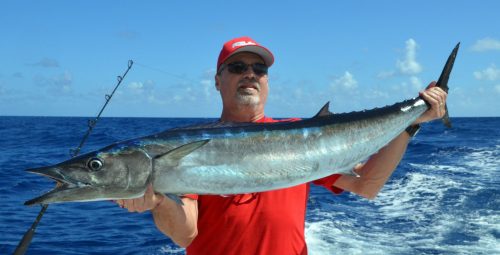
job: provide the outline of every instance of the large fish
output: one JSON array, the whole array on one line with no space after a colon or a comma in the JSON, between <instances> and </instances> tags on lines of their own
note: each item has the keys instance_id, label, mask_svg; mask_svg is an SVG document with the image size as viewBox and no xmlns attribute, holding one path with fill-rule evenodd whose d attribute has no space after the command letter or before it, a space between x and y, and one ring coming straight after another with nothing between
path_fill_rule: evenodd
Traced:
<instances>
[{"instance_id":1,"label":"large fish","mask_svg":"<svg viewBox=\"0 0 500 255\"><path fill-rule=\"evenodd\" d=\"M171 129L157 134L116 143L96 151L85 154L52 166L31 169L27 171L47 176L55 180L58 185L54 190L26 202L27 205L75 201L91 201L136 198L143 195L148 185L152 184L155 191L166 194L175 199L178 194L237 194L266 191L289 187L321 178L335 173L350 174L354 165L376 152L392 140L430 107L425 101L418 97L389 106L357 112L334 114L330 113L327 104L312 118L294 122L266 123L216 123L193 127ZM443 90L448 91L448 79L459 47L458 43L449 57L437 83ZM445 124L449 125L448 116L444 115Z\"/></svg>"}]
</instances>

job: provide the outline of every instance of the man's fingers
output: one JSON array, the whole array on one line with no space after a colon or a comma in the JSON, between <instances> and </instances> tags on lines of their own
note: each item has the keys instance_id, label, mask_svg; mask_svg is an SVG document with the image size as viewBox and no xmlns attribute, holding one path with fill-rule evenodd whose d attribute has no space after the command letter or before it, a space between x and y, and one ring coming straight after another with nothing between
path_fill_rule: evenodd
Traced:
<instances>
[{"instance_id":1,"label":"man's fingers","mask_svg":"<svg viewBox=\"0 0 500 255\"><path fill-rule=\"evenodd\" d=\"M443 113L442 112L444 105L444 104L441 99L437 92L433 91L433 90L426 91L429 98L428 100L429 100L432 106L432 110L434 111L436 116L438 117L442 116Z\"/></svg>"},{"instance_id":2,"label":"man's fingers","mask_svg":"<svg viewBox=\"0 0 500 255\"><path fill-rule=\"evenodd\" d=\"M129 211L133 212L137 212L138 210L137 211L138 205L138 199L132 199L131 202L132 200L132 205Z\"/></svg>"},{"instance_id":3,"label":"man's fingers","mask_svg":"<svg viewBox=\"0 0 500 255\"><path fill-rule=\"evenodd\" d=\"M442 105L444 100L443 101L440 94L439 96L439 93L435 91L431 90L427 92L428 95L437 102L437 105Z\"/></svg>"},{"instance_id":4,"label":"man's fingers","mask_svg":"<svg viewBox=\"0 0 500 255\"><path fill-rule=\"evenodd\" d=\"M141 197L139 198L133 199L134 206L133 208L134 212L142 212L146 211L145 204L145 197Z\"/></svg>"},{"instance_id":5,"label":"man's fingers","mask_svg":"<svg viewBox=\"0 0 500 255\"><path fill-rule=\"evenodd\" d=\"M115 201L121 208L124 208L124 200L120 199Z\"/></svg>"},{"instance_id":6,"label":"man's fingers","mask_svg":"<svg viewBox=\"0 0 500 255\"><path fill-rule=\"evenodd\" d=\"M436 97L432 92L428 91L424 91L423 93L422 91L422 95L425 100L426 101L432 106L438 106L439 104L439 100L434 97Z\"/></svg>"},{"instance_id":7,"label":"man's fingers","mask_svg":"<svg viewBox=\"0 0 500 255\"><path fill-rule=\"evenodd\" d=\"M427 90L427 91L422 92L422 96L431 106L431 110L429 110L435 113L431 115L435 115L436 117L440 117L444 115L443 110L444 112L444 107L441 106L442 102L440 102L439 96L435 93Z\"/></svg>"},{"instance_id":8,"label":"man's fingers","mask_svg":"<svg viewBox=\"0 0 500 255\"><path fill-rule=\"evenodd\" d=\"M116 200L117 204L122 208L126 208L129 212L140 212L138 213L144 212L148 210L150 210L157 206L162 199L156 194L155 193L153 188L152 185L148 185L144 195L142 197L133 199L124 199Z\"/></svg>"},{"instance_id":9,"label":"man's fingers","mask_svg":"<svg viewBox=\"0 0 500 255\"><path fill-rule=\"evenodd\" d=\"M419 93L422 99L426 101L430 105L430 109L425 112L422 116L420 116L416 123L420 123L425 122L436 119L441 118L445 115L446 111L446 105L447 93L442 89L436 86L436 82L431 82L424 91L422 91Z\"/></svg>"},{"instance_id":10,"label":"man's fingers","mask_svg":"<svg viewBox=\"0 0 500 255\"><path fill-rule=\"evenodd\" d=\"M444 103L445 102L447 93L445 92L440 88L437 87L430 90L430 92L434 95L439 98L440 102Z\"/></svg>"},{"instance_id":11,"label":"man's fingers","mask_svg":"<svg viewBox=\"0 0 500 255\"><path fill-rule=\"evenodd\" d=\"M437 117L441 118L445 114L446 110L445 104L446 104L447 93L445 92L441 89L436 87L437 88L429 89L428 94L431 97L435 100L437 101L437 105L434 106L437 114Z\"/></svg>"},{"instance_id":12,"label":"man's fingers","mask_svg":"<svg viewBox=\"0 0 500 255\"><path fill-rule=\"evenodd\" d=\"M134 202L135 199L126 199L128 200L124 200L124 208L126 208L129 212L133 212L135 211Z\"/></svg>"},{"instance_id":13,"label":"man's fingers","mask_svg":"<svg viewBox=\"0 0 500 255\"><path fill-rule=\"evenodd\" d=\"M436 86L436 82L434 81L433 81L427 86L427 90L429 88L435 87Z\"/></svg>"}]
</instances>

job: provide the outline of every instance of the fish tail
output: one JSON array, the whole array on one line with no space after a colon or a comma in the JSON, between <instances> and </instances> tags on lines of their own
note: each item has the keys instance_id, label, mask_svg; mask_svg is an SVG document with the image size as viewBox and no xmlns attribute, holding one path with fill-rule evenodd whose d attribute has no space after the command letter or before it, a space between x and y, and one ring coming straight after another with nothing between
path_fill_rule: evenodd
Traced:
<instances>
[{"instance_id":1,"label":"fish tail","mask_svg":"<svg viewBox=\"0 0 500 255\"><path fill-rule=\"evenodd\" d=\"M455 61L456 57L460 45L460 41L452 51L448 58L446 63L438 80L436 84L437 87L439 87L448 93L449 89L448 84L449 77ZM446 127L451 128L451 122L449 116L448 108L446 104L445 105L445 114L442 118L442 122Z\"/></svg>"}]
</instances>

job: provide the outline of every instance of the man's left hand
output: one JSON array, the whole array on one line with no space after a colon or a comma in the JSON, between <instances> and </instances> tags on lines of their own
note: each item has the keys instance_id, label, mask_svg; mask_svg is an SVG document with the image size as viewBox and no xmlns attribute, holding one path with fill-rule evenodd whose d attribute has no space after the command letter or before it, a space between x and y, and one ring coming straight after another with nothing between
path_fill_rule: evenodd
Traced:
<instances>
[{"instance_id":1,"label":"man's left hand","mask_svg":"<svg viewBox=\"0 0 500 255\"><path fill-rule=\"evenodd\" d=\"M425 90L419 93L422 98L431 105L431 108L422 114L413 124L417 124L430 121L436 119L442 118L446 114L445 104L446 106L447 93L440 88L436 86L436 82L431 82Z\"/></svg>"},{"instance_id":2,"label":"man's left hand","mask_svg":"<svg viewBox=\"0 0 500 255\"><path fill-rule=\"evenodd\" d=\"M162 203L165 198L165 196L161 194L155 193L151 184L147 186L145 194L141 197L133 199L120 199L115 201L120 207L125 208L130 212L137 212L141 213L149 210L153 210L155 208L161 203Z\"/></svg>"}]
</instances>

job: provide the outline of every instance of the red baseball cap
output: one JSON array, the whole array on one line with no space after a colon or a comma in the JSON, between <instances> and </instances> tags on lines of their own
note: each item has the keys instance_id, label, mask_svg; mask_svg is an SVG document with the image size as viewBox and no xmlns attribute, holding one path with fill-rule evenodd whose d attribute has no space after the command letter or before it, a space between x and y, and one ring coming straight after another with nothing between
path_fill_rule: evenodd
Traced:
<instances>
[{"instance_id":1,"label":"red baseball cap","mask_svg":"<svg viewBox=\"0 0 500 255\"><path fill-rule=\"evenodd\" d=\"M273 54L266 48L262 46L255 41L249 37L245 36L243 37L236 38L229 41L224 44L219 56L217 64L217 70L219 70L221 64L225 62L229 57L239 52L249 52L254 53L260 56L264 60L265 64L269 67L273 64L274 60Z\"/></svg>"}]
</instances>

